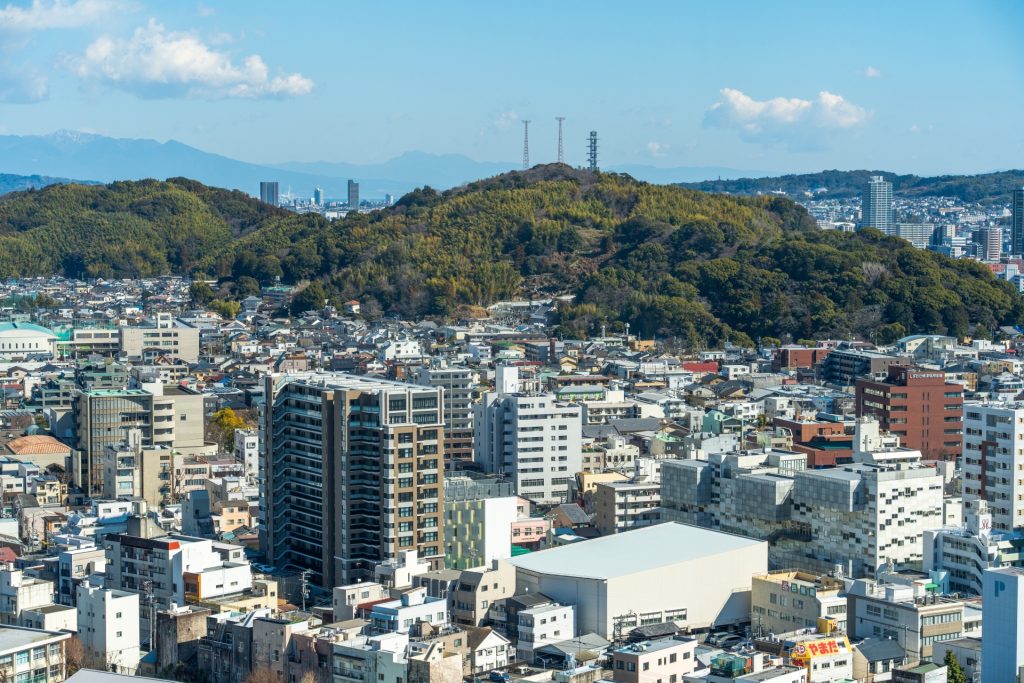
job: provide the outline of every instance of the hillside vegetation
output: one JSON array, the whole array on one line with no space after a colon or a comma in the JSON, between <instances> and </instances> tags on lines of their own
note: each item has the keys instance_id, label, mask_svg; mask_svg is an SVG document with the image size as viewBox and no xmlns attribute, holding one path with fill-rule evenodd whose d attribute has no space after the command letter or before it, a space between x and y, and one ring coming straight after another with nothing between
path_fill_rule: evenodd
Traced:
<instances>
[{"instance_id":1,"label":"hillside vegetation","mask_svg":"<svg viewBox=\"0 0 1024 683\"><path fill-rule=\"evenodd\" d=\"M762 178L745 178L730 180L712 180L695 183L683 183L682 186L707 192L738 194L763 194L780 191L795 198L822 188L827 191L816 195L821 198L849 198L861 195L871 176L881 175L892 183L895 194L907 197L931 197L942 196L955 197L967 202L992 203L1008 203L1013 190L1024 186L1024 170L1014 170L975 175L952 175L932 177L922 177L914 175L898 175L883 171L832 171L809 174L801 174Z\"/></svg>"},{"instance_id":2,"label":"hillside vegetation","mask_svg":"<svg viewBox=\"0 0 1024 683\"><path fill-rule=\"evenodd\" d=\"M404 196L394 208L329 223L316 216L299 216L272 209L238 193L212 189L190 181L120 183L100 188L65 186L0 199L0 243L0 275L64 272L124 276L174 271L214 276L222 282L221 295L240 297L259 283L312 281L298 298L294 310L316 306L324 298L360 300L371 315L389 312L404 316L449 316L464 306L483 306L505 297L574 293L577 299L559 312L562 334L579 335L628 322L639 335L674 339L687 346L748 343L760 337L801 338L856 335L884 342L911 331L965 334L976 326L988 329L1022 320L1022 297L977 262L951 260L872 230L852 234L818 230L804 209L784 198L711 195L678 187L647 185L622 176L575 171L563 166L540 166L525 172L509 173L440 194L426 187ZM55 240L72 240L74 245L53 249Z\"/></svg>"}]
</instances>

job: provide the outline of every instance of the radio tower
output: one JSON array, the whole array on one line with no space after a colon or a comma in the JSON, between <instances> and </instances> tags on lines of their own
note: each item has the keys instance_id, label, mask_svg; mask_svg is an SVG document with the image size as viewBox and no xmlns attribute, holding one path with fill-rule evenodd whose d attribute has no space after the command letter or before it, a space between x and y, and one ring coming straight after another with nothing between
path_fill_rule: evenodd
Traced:
<instances>
[{"instance_id":1,"label":"radio tower","mask_svg":"<svg viewBox=\"0 0 1024 683\"><path fill-rule=\"evenodd\" d=\"M593 172L598 171L597 158L598 140L597 131L590 131L589 137L588 152L589 170Z\"/></svg>"},{"instance_id":2,"label":"radio tower","mask_svg":"<svg viewBox=\"0 0 1024 683\"><path fill-rule=\"evenodd\" d=\"M523 170L529 170L529 149L528 132L529 120L523 120L524 130L523 155Z\"/></svg>"},{"instance_id":3,"label":"radio tower","mask_svg":"<svg viewBox=\"0 0 1024 683\"><path fill-rule=\"evenodd\" d=\"M558 137L557 160L558 164L564 164L563 137L563 123L566 117L560 116L556 118L558 125Z\"/></svg>"}]
</instances>

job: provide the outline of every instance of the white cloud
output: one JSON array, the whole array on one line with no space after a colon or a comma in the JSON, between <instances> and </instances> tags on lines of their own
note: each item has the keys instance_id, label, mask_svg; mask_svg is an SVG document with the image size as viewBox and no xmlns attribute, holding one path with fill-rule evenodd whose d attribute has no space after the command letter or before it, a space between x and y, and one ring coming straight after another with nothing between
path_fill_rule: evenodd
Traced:
<instances>
[{"instance_id":1,"label":"white cloud","mask_svg":"<svg viewBox=\"0 0 1024 683\"><path fill-rule=\"evenodd\" d=\"M0 31L18 31L25 32L54 29L74 28L94 24L117 11L125 9L127 3L113 0L34 0L27 6L8 4L0 9Z\"/></svg>"},{"instance_id":2,"label":"white cloud","mask_svg":"<svg viewBox=\"0 0 1024 683\"><path fill-rule=\"evenodd\" d=\"M28 65L23 67L0 63L0 103L9 104L21 104L34 103L47 99L49 94L47 77Z\"/></svg>"},{"instance_id":3,"label":"white cloud","mask_svg":"<svg viewBox=\"0 0 1024 683\"><path fill-rule=\"evenodd\" d=\"M882 75L880 70L872 66L868 66L865 70L864 75L868 78L878 78Z\"/></svg>"},{"instance_id":4,"label":"white cloud","mask_svg":"<svg viewBox=\"0 0 1024 683\"><path fill-rule=\"evenodd\" d=\"M764 144L786 144L794 148L816 148L824 144L824 138L829 132L856 127L866 122L870 116L866 110L848 101L841 96L827 91L821 91L815 100L777 97L767 100L756 100L736 89L726 88L720 91L721 99L710 107L705 115L704 126L736 129L744 140Z\"/></svg>"},{"instance_id":5,"label":"white cloud","mask_svg":"<svg viewBox=\"0 0 1024 683\"><path fill-rule=\"evenodd\" d=\"M504 130L510 128L519 121L519 115L514 111L506 111L500 113L496 120L494 122L494 126L499 129Z\"/></svg>"},{"instance_id":6,"label":"white cloud","mask_svg":"<svg viewBox=\"0 0 1024 683\"><path fill-rule=\"evenodd\" d=\"M653 157L665 157L670 146L665 144L654 141L649 141L646 146L648 153Z\"/></svg>"},{"instance_id":7,"label":"white cloud","mask_svg":"<svg viewBox=\"0 0 1024 683\"><path fill-rule=\"evenodd\" d=\"M286 97L309 94L314 85L313 81L297 73L272 76L260 55L250 55L237 65L229 54L213 49L193 34L169 31L152 19L146 26L138 28L129 39L101 37L88 46L84 54L71 62L72 69L82 78L135 93L143 97L245 98Z\"/></svg>"}]
</instances>

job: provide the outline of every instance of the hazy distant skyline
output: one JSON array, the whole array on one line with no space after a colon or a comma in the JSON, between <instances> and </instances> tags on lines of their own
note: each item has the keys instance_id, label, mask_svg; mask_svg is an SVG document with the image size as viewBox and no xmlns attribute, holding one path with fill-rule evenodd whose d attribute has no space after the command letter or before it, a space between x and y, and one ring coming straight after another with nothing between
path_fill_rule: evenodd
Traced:
<instances>
[{"instance_id":1,"label":"hazy distant skyline","mask_svg":"<svg viewBox=\"0 0 1024 683\"><path fill-rule=\"evenodd\" d=\"M866 168L925 174L975 172L1024 167L1024 39L1024 3L1012 0L985 2L819 2L479 3L219 2L111 0L0 0L0 134L43 134L64 128L120 137L171 139L256 164L313 160L376 163L412 150L464 154L477 160L514 161L521 156L522 118L531 119L531 162L555 160L557 115L566 116L566 161L583 165L587 131L600 131L602 165L717 166L785 172Z\"/></svg>"}]
</instances>

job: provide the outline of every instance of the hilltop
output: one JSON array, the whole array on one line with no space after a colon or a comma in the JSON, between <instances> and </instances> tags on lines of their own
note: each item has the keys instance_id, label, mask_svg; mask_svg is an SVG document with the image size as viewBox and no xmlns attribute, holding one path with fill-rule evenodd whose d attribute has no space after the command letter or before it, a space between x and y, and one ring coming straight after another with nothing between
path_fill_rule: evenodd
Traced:
<instances>
[{"instance_id":1,"label":"hilltop","mask_svg":"<svg viewBox=\"0 0 1024 683\"><path fill-rule=\"evenodd\" d=\"M238 296L252 289L231 286L246 277L258 281L312 282L295 309L314 305L324 298L360 300L367 313L447 317L466 305L482 306L506 297L573 293L577 299L559 313L563 335L585 335L605 325L626 323L644 337L673 338L686 345L750 342L760 337L801 338L856 335L882 342L912 330L963 335L976 326L988 329L1024 320L1023 300L1008 283L997 281L983 265L915 249L906 242L870 229L853 234L819 230L804 209L785 198L713 195L674 186L649 185L621 175L587 172L552 164L498 176L441 193L425 187L407 194L393 208L329 223L317 216L298 216L265 206L237 192L218 190L182 179L115 184L103 187L61 186L0 198L0 276L59 272L124 276L176 271L218 277L223 294Z\"/></svg>"},{"instance_id":2,"label":"hilltop","mask_svg":"<svg viewBox=\"0 0 1024 683\"><path fill-rule=\"evenodd\" d=\"M74 183L83 184L98 184L92 181L86 181L74 180L66 178L35 175L20 175L4 173L0 173L0 196L12 192L44 188L50 185Z\"/></svg>"},{"instance_id":3,"label":"hilltop","mask_svg":"<svg viewBox=\"0 0 1024 683\"><path fill-rule=\"evenodd\" d=\"M931 177L922 177L914 175L899 175L884 171L841 171L831 170L817 173L758 178L743 178L732 180L714 180L680 184L685 187L707 192L753 195L781 191L791 197L801 197L806 193L814 192L818 198L848 198L860 195L871 176L881 175L893 183L894 193L907 197L923 197L946 196L955 197L967 202L994 203L1008 203L1013 189L1024 186L1024 170L1012 170L976 175L951 175Z\"/></svg>"}]
</instances>

